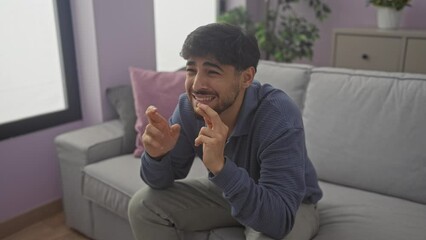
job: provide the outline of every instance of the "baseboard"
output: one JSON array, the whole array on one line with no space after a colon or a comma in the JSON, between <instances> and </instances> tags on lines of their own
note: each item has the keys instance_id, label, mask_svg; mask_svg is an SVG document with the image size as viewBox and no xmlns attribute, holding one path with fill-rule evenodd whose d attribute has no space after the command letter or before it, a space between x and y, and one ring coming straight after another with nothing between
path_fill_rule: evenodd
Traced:
<instances>
[{"instance_id":1,"label":"baseboard","mask_svg":"<svg viewBox=\"0 0 426 240\"><path fill-rule=\"evenodd\" d=\"M58 199L51 202L47 204L41 206L28 212L4 222L0 223L0 239L10 235L19 231L31 225L47 218L53 215L62 211L63 210L62 203L62 199Z\"/></svg>"}]
</instances>

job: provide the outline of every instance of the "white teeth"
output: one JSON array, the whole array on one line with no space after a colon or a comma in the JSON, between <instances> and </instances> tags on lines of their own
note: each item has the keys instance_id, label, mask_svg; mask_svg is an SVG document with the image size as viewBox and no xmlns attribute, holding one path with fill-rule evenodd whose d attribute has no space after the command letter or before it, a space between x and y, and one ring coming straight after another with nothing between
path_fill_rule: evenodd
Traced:
<instances>
[{"instance_id":1,"label":"white teeth","mask_svg":"<svg viewBox=\"0 0 426 240\"><path fill-rule=\"evenodd\" d=\"M214 97L195 97L196 100L201 102L205 102L213 100Z\"/></svg>"},{"instance_id":2,"label":"white teeth","mask_svg":"<svg viewBox=\"0 0 426 240\"><path fill-rule=\"evenodd\" d=\"M202 101L210 101L214 98L212 97L208 97L210 98L197 98L197 100Z\"/></svg>"}]
</instances>

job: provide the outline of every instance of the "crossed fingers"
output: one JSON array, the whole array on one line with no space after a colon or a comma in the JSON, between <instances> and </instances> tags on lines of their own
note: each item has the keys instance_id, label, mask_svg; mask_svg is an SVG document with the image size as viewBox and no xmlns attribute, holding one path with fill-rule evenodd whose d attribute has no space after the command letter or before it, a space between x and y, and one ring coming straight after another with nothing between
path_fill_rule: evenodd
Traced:
<instances>
[{"instance_id":1,"label":"crossed fingers","mask_svg":"<svg viewBox=\"0 0 426 240\"><path fill-rule=\"evenodd\" d=\"M207 105L199 103L196 109L197 113L201 115L204 119L206 126L201 129L199 135L195 141L195 145L198 146L202 144L217 144L218 141L223 141L226 139L228 131L228 127L223 123L218 113L211 108Z\"/></svg>"},{"instance_id":2,"label":"crossed fingers","mask_svg":"<svg viewBox=\"0 0 426 240\"><path fill-rule=\"evenodd\" d=\"M203 117L206 124L206 126L201 128L198 136L195 140L195 146L203 145L203 161L205 165L212 173L216 175L223 168L224 164L224 152L225 144L228 133L228 127L221 119L217 112L216 112L211 108L207 105L202 104L198 104L195 110Z\"/></svg>"},{"instance_id":3,"label":"crossed fingers","mask_svg":"<svg viewBox=\"0 0 426 240\"><path fill-rule=\"evenodd\" d=\"M198 114L199 114L203 117L205 122L207 126L208 127L212 129L215 127L217 127L223 123L220 118L220 117L216 111L215 111L207 105L199 103L197 106L196 110Z\"/></svg>"}]
</instances>

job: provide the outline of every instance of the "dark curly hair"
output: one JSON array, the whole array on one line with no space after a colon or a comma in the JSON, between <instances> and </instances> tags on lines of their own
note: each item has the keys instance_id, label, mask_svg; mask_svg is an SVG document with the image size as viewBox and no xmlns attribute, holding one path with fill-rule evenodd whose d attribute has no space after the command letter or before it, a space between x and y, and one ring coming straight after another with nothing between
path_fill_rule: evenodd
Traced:
<instances>
[{"instance_id":1,"label":"dark curly hair","mask_svg":"<svg viewBox=\"0 0 426 240\"><path fill-rule=\"evenodd\" d=\"M260 55L257 41L254 36L246 34L241 28L233 25L221 23L214 23L199 27L188 35L183 45L180 55L186 60L192 57L204 57L209 55L213 57L222 64L231 65L235 67L239 72L253 66L256 70Z\"/></svg>"}]
</instances>

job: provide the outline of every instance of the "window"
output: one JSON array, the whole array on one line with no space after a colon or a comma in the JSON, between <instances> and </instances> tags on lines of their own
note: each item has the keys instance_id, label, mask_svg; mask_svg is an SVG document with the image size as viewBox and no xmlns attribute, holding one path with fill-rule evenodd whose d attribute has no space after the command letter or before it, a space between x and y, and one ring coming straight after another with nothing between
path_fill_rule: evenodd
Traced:
<instances>
[{"instance_id":1,"label":"window","mask_svg":"<svg viewBox=\"0 0 426 240\"><path fill-rule=\"evenodd\" d=\"M1 31L0 46L0 140L69 122L81 119L81 114L78 89L78 83L69 0L0 0L0 27Z\"/></svg>"},{"instance_id":2,"label":"window","mask_svg":"<svg viewBox=\"0 0 426 240\"><path fill-rule=\"evenodd\" d=\"M217 13L219 8L218 4L218 0L172 0L154 0L155 31L156 51L156 63L158 71L173 71L185 66L185 62L179 55L182 45L188 34L200 26L210 23L216 22Z\"/></svg>"}]
</instances>

